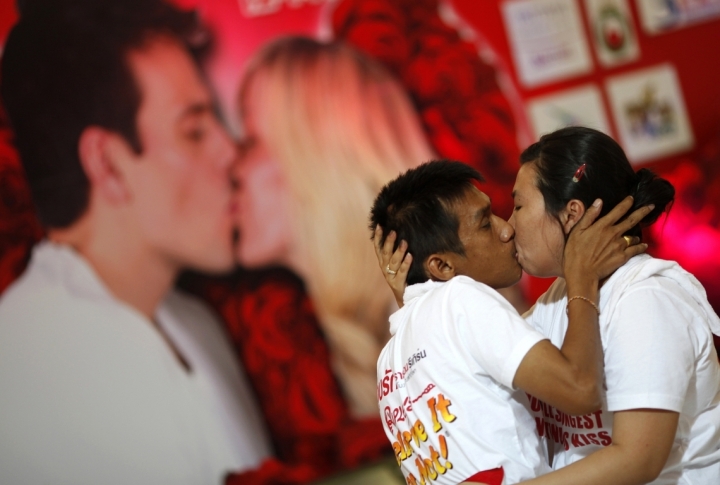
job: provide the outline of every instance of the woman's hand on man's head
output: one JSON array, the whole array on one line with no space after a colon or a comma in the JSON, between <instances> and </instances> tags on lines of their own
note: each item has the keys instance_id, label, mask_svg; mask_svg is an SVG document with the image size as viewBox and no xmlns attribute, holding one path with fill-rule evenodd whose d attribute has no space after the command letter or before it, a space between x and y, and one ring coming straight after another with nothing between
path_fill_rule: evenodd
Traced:
<instances>
[{"instance_id":1,"label":"woman's hand on man's head","mask_svg":"<svg viewBox=\"0 0 720 485\"><path fill-rule=\"evenodd\" d=\"M412 255L407 252L408 245L406 241L401 241L396 250L393 250L397 235L394 231L390 231L382 244L382 238L383 232L382 228L378 225L375 230L373 241L380 268L384 276L394 295L399 307L403 307L403 296L406 285L408 272L412 261Z\"/></svg>"},{"instance_id":2,"label":"woman's hand on man's head","mask_svg":"<svg viewBox=\"0 0 720 485\"><path fill-rule=\"evenodd\" d=\"M602 202L599 198L588 208L570 233L564 251L564 273L566 280L569 275L582 275L596 278L601 280L608 276L634 256L643 253L647 248L647 244L641 243L637 237L622 236L628 231L638 224L645 216L653 210L654 205L644 206L634 211L625 220L619 221L633 205L633 196L628 196L614 207L609 213L596 221L602 207Z\"/></svg>"}]
</instances>

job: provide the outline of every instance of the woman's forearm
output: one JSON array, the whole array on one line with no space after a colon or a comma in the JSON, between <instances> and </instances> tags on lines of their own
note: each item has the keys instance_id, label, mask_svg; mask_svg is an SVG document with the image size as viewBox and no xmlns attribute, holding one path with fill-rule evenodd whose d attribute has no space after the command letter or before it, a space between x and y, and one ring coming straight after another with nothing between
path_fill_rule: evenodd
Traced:
<instances>
[{"instance_id":1,"label":"woman's forearm","mask_svg":"<svg viewBox=\"0 0 720 485\"><path fill-rule=\"evenodd\" d=\"M548 404L570 415L581 415L595 411L601 407L602 365L603 358L598 325L598 312L595 307L598 295L598 281L585 273L572 273L576 275L567 279L567 288L571 295L589 299L593 304L578 298L568 304L569 323L563 346L559 349L547 341L540 342L531 349L522 360L514 376L513 385L522 389Z\"/></svg>"},{"instance_id":2,"label":"woman's forearm","mask_svg":"<svg viewBox=\"0 0 720 485\"><path fill-rule=\"evenodd\" d=\"M597 410L601 405L601 391L603 372L603 352L598 322L599 312L597 308L598 300L598 281L583 275L579 277L568 276L566 280L568 297L567 311L568 315L568 327L560 351L571 365L574 372L574 380L577 384L578 388L576 395L582 406L575 410L575 414L583 414Z\"/></svg>"}]
</instances>

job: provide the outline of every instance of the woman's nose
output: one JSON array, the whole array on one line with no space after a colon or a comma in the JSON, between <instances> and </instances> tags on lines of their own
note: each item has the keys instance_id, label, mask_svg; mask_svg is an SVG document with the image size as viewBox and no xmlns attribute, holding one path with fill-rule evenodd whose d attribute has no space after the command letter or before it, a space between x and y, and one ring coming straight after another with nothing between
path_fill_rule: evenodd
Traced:
<instances>
[{"instance_id":1,"label":"woman's nose","mask_svg":"<svg viewBox=\"0 0 720 485\"><path fill-rule=\"evenodd\" d=\"M515 212L514 210L507 222L514 230L515 227L515 223L514 216Z\"/></svg>"}]
</instances>

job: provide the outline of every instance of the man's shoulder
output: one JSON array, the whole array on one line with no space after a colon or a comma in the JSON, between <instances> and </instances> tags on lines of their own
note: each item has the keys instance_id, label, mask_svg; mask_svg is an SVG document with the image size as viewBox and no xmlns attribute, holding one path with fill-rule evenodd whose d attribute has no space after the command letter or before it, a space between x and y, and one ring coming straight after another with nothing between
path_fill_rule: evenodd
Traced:
<instances>
[{"instance_id":1,"label":"man's shoulder","mask_svg":"<svg viewBox=\"0 0 720 485\"><path fill-rule=\"evenodd\" d=\"M453 278L446 283L444 291L451 302L456 305L490 305L499 304L503 305L507 304L507 300L493 288L483 283L477 281L467 276L460 275Z\"/></svg>"},{"instance_id":2,"label":"man's shoulder","mask_svg":"<svg viewBox=\"0 0 720 485\"><path fill-rule=\"evenodd\" d=\"M67 246L43 241L34 248L28 266L18 279L12 283L0 297L0 315L10 313L16 318L23 319L25 314L34 318L47 313L58 315L66 311L79 311L84 305L93 306L110 301L109 293L87 262Z\"/></svg>"},{"instance_id":3,"label":"man's shoulder","mask_svg":"<svg viewBox=\"0 0 720 485\"><path fill-rule=\"evenodd\" d=\"M422 325L437 329L445 325L453 325L461 321L476 320L479 315L484 317L498 313L504 314L509 313L517 315L516 311L503 296L491 287L465 276L457 276L446 282L426 282L421 285L427 285L425 292L410 301L406 301L406 305L398 313L398 317L391 316L391 328L394 319L400 321L412 321L414 325Z\"/></svg>"},{"instance_id":4,"label":"man's shoulder","mask_svg":"<svg viewBox=\"0 0 720 485\"><path fill-rule=\"evenodd\" d=\"M72 348L81 347L93 336L101 339L114 329L121 328L125 322L139 320L139 314L126 305L112 298L101 284L96 285L94 280L89 281L73 272L65 273L57 268L31 260L30 264L24 273L10 285L0 298L0 338L7 345L20 341L32 346L41 346L50 339L61 339L64 345ZM75 344L74 337L79 339Z\"/></svg>"},{"instance_id":5,"label":"man's shoulder","mask_svg":"<svg viewBox=\"0 0 720 485\"><path fill-rule=\"evenodd\" d=\"M66 289L56 282L44 278L30 267L16 280L12 283L0 297L0 329L6 323L22 321L35 322L43 315L56 315L69 305L70 301Z\"/></svg>"},{"instance_id":6,"label":"man's shoulder","mask_svg":"<svg viewBox=\"0 0 720 485\"><path fill-rule=\"evenodd\" d=\"M464 293L486 294L492 296L500 294L490 287L467 276L461 275L457 275L449 280L442 282L429 280L425 282L409 286L406 290L412 297L421 296L424 294L441 295Z\"/></svg>"},{"instance_id":7,"label":"man's shoulder","mask_svg":"<svg viewBox=\"0 0 720 485\"><path fill-rule=\"evenodd\" d=\"M457 275L447 282L447 286L455 288L464 288L469 291L473 291L492 294L497 293L494 289L487 285L483 283L464 275Z\"/></svg>"},{"instance_id":8,"label":"man's shoulder","mask_svg":"<svg viewBox=\"0 0 720 485\"><path fill-rule=\"evenodd\" d=\"M0 301L0 360L5 367L5 372L0 372L0 385L5 389L21 386L28 380L45 383L55 380L59 395L67 396L78 389L75 385L76 381L92 382L96 384L103 381L102 373L127 357L130 353L122 352L133 335L123 329L129 328L128 321L137 321L136 314L123 305L107 301L99 301L79 296L70 291L61 281L53 281L30 273L22 277L7 290ZM48 395L54 395L54 391L48 389ZM44 395L39 390L37 395ZM24 380L16 380L18 376Z\"/></svg>"},{"instance_id":9,"label":"man's shoulder","mask_svg":"<svg viewBox=\"0 0 720 485\"><path fill-rule=\"evenodd\" d=\"M414 308L420 308L420 314L428 314L431 308L444 308L452 310L453 314L482 311L486 312L496 308L509 311L515 311L502 295L492 288L467 276L459 275L445 282L436 282L430 281L409 287L406 291L406 305L401 309L403 313L407 312L418 313ZM409 293L412 298L407 298Z\"/></svg>"}]
</instances>

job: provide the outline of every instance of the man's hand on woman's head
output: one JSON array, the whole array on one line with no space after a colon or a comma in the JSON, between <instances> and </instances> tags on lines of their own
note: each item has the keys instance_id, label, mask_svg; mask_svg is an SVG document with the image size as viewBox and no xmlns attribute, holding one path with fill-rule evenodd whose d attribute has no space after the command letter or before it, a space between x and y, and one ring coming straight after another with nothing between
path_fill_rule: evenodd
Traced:
<instances>
[{"instance_id":1,"label":"man's hand on woman's head","mask_svg":"<svg viewBox=\"0 0 720 485\"><path fill-rule=\"evenodd\" d=\"M394 246L397 236L395 232L391 231L386 238L383 245L381 244L383 232L381 227L378 225L375 230L373 241L380 268L384 276L394 295L399 307L403 307L403 296L406 285L408 272L412 261L412 255L407 252L408 245L406 241L401 241L397 248L397 250L393 251Z\"/></svg>"}]
</instances>

